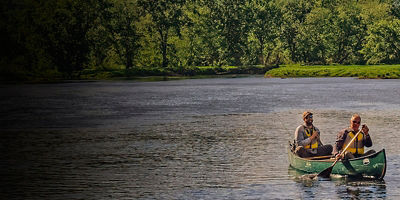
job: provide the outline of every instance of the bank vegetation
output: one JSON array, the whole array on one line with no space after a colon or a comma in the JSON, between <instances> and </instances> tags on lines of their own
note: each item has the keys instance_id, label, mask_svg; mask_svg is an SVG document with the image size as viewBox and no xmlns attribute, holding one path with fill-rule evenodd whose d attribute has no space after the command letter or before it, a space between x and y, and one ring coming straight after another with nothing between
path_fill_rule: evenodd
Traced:
<instances>
[{"instance_id":1,"label":"bank vegetation","mask_svg":"<svg viewBox=\"0 0 400 200\"><path fill-rule=\"evenodd\" d=\"M0 3L1 15L0 28L2 48L0 54L0 72L2 80L53 79L66 79L103 77L161 75L186 75L235 73L262 73L277 66L297 64L312 73L323 65L357 65L361 69L368 69L361 65L400 64L400 0L212 0L59 0L55 1L41 0L5 0ZM324 69L328 74L347 75L342 73L331 72L335 66ZM274 73L284 73L285 68L276 68ZM365 74L365 77L373 77L375 74ZM385 70L394 69L389 67L382 65ZM370 69L364 73L374 73ZM302 77L306 71L299 72Z\"/></svg>"},{"instance_id":2,"label":"bank vegetation","mask_svg":"<svg viewBox=\"0 0 400 200\"><path fill-rule=\"evenodd\" d=\"M278 68L273 69L266 72L264 77L278 77L282 78L305 77L354 77L366 79L396 79L400 78L400 65L329 65L331 66L323 65L315 65L311 66L297 65L283 65Z\"/></svg>"}]
</instances>

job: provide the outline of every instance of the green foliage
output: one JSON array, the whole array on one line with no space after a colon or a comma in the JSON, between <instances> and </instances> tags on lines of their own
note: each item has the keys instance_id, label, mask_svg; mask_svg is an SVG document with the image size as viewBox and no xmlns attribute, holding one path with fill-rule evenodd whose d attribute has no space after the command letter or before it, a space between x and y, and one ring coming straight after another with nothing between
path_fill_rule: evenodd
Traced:
<instances>
[{"instance_id":1,"label":"green foliage","mask_svg":"<svg viewBox=\"0 0 400 200\"><path fill-rule=\"evenodd\" d=\"M183 38L182 42L186 48L182 48L182 51L186 52L187 58L187 66L197 66L216 65L220 66L226 64L225 58L222 53L223 52L222 47L219 43L224 39L219 35L219 26L213 25L214 23L211 17L212 13L210 8L204 3L200 3L197 5L193 5L193 8L189 10L188 16L192 22L190 25L183 29L182 34L183 34Z\"/></svg>"},{"instance_id":2,"label":"green foliage","mask_svg":"<svg viewBox=\"0 0 400 200\"><path fill-rule=\"evenodd\" d=\"M217 60L217 64L220 65L232 64L233 65L242 65L241 58L244 54L244 50L246 47L246 43L248 35L249 27L247 24L249 17L248 7L245 2L238 0L217 0L215 1L206 1L205 4L209 10L207 14L207 28L209 28L215 32L218 39L216 42L217 56L219 56L219 60Z\"/></svg>"},{"instance_id":3,"label":"green foliage","mask_svg":"<svg viewBox=\"0 0 400 200\"><path fill-rule=\"evenodd\" d=\"M382 20L375 23L369 30L369 34L366 38L366 43L362 53L364 53L368 63L372 64L383 63L400 63L400 19L394 19L392 20Z\"/></svg>"},{"instance_id":4,"label":"green foliage","mask_svg":"<svg viewBox=\"0 0 400 200\"><path fill-rule=\"evenodd\" d=\"M159 49L162 55L162 67L164 68L168 67L169 62L168 57L169 49L173 48L169 42L170 35L173 30L176 34L180 36L180 32L181 28L185 23L185 14L183 11L183 7L187 1L183 0L138 0L138 5L149 15L152 20L150 24L148 24L150 29L157 34L157 40L159 44Z\"/></svg>"},{"instance_id":5,"label":"green foliage","mask_svg":"<svg viewBox=\"0 0 400 200\"><path fill-rule=\"evenodd\" d=\"M140 12L137 8L137 1L122 0L114 1L111 11L112 16L110 20L109 28L111 33L113 47L120 59L127 69L131 69L134 63L134 59L137 55L140 47L139 43L141 35L140 35L136 24L139 19Z\"/></svg>"},{"instance_id":6,"label":"green foliage","mask_svg":"<svg viewBox=\"0 0 400 200\"><path fill-rule=\"evenodd\" d=\"M204 74L259 73L271 66L296 63L312 65L321 64L400 64L400 4L398 0L249 0L242 1L236 0L195 1L177 0L62 0L55 1L37 0L5 0L0 2L0 39L2 46L0 53L0 71L2 79L27 80L69 78L88 78L147 75L189 75ZM317 70L309 66L308 73L298 69L296 73L300 76L311 74L319 75L357 76L352 72L331 69ZM356 75L362 77L397 77L389 72L378 74L364 69ZM229 69L223 66L236 66Z\"/></svg>"},{"instance_id":7,"label":"green foliage","mask_svg":"<svg viewBox=\"0 0 400 200\"><path fill-rule=\"evenodd\" d=\"M314 6L312 1L306 0L302 0L298 1L294 0L281 0L283 1L278 1L278 5L280 5L282 16L282 20L281 33L280 35L284 49L288 52L289 56L288 60L294 62L298 62L302 60L301 55L299 52L299 41L296 39L299 37L299 33L300 27L304 24L307 14L309 14Z\"/></svg>"},{"instance_id":8,"label":"green foliage","mask_svg":"<svg viewBox=\"0 0 400 200\"><path fill-rule=\"evenodd\" d=\"M299 36L298 42L299 44L298 51L302 58L302 62L306 63L317 64L324 64L327 62L328 54L329 49L331 45L329 43L330 37L329 39L330 31L332 30L331 26L332 18L332 13L330 9L321 7L313 9L307 16L305 20L304 25L299 28Z\"/></svg>"},{"instance_id":9,"label":"green foliage","mask_svg":"<svg viewBox=\"0 0 400 200\"><path fill-rule=\"evenodd\" d=\"M394 16L399 19L400 19L400 1L398 0L390 0L388 5L390 8L390 14Z\"/></svg>"},{"instance_id":10,"label":"green foliage","mask_svg":"<svg viewBox=\"0 0 400 200\"><path fill-rule=\"evenodd\" d=\"M40 25L42 26L43 36L42 41L44 44L44 48L46 52L50 57L52 61L57 67L58 71L65 73L68 77L72 77L74 72L81 71L88 64L88 55L90 51L89 46L89 41L87 37L87 34L92 27L95 16L96 10L92 9L92 4L97 1L75 0L62 0L60 1L48 1L43 4L44 11Z\"/></svg>"},{"instance_id":11,"label":"green foliage","mask_svg":"<svg viewBox=\"0 0 400 200\"><path fill-rule=\"evenodd\" d=\"M279 55L275 55L277 54L275 49L277 45L277 39L279 35L279 28L281 24L281 21L279 17L281 15L280 11L276 5L271 1L264 1L254 0L249 3L248 7L250 18L248 23L250 27L251 33L249 36L249 42L254 45L248 45L251 53L247 54L248 59L247 64L254 64L252 63L267 65L274 63L279 63Z\"/></svg>"},{"instance_id":12,"label":"green foliage","mask_svg":"<svg viewBox=\"0 0 400 200\"><path fill-rule=\"evenodd\" d=\"M41 2L33 1L1 1L0 6L1 15L0 26L1 41L0 56L0 74L2 79L23 80L35 79L38 76L45 74L52 74L46 72L55 70L45 48L43 48L43 36L41 36L42 30L39 22L43 19L41 11Z\"/></svg>"},{"instance_id":13,"label":"green foliage","mask_svg":"<svg viewBox=\"0 0 400 200\"><path fill-rule=\"evenodd\" d=\"M86 37L88 38L89 42L89 50L90 48L89 57L89 67L93 68L97 68L97 67L101 68L106 66L113 52L110 50L112 46L114 39L112 36L111 20L115 18L112 15L113 2L106 0L98 0L97 3L92 4L92 9L94 10L93 15L94 13L93 20L93 26L88 32Z\"/></svg>"},{"instance_id":14,"label":"green foliage","mask_svg":"<svg viewBox=\"0 0 400 200\"><path fill-rule=\"evenodd\" d=\"M355 3L350 1L337 7L333 20L333 27L329 35L331 46L328 56L332 59L331 63L349 64L350 63L358 63L359 58L358 51L361 50L363 38L365 37L366 28L359 13L360 13L360 7Z\"/></svg>"}]
</instances>

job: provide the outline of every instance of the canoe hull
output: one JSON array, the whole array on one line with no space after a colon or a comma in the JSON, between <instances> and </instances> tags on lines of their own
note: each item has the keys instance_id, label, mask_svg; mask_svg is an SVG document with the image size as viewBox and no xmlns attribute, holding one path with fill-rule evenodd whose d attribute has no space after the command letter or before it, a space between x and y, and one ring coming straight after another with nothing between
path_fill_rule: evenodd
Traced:
<instances>
[{"instance_id":1,"label":"canoe hull","mask_svg":"<svg viewBox=\"0 0 400 200\"><path fill-rule=\"evenodd\" d=\"M351 176L359 176L370 177L378 179L382 179L385 175L386 171L386 158L385 151L383 148L382 150L373 154L366 156L348 160L342 161L337 162L332 170L332 174L346 175ZM288 156L290 164L293 168L309 173L319 173L333 164L334 159L313 160L299 157L289 150L288 151Z\"/></svg>"}]
</instances>

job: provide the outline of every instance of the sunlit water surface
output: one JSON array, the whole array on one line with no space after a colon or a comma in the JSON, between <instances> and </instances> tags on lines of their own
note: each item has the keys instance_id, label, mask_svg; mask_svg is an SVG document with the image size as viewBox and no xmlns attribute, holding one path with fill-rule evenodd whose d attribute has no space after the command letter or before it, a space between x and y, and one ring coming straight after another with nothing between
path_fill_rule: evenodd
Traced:
<instances>
[{"instance_id":1,"label":"sunlit water surface","mask_svg":"<svg viewBox=\"0 0 400 200\"><path fill-rule=\"evenodd\" d=\"M267 79L259 77L185 80L162 82L84 82L53 84L19 85L0 85L1 155L0 159L1 195L4 199L352 199L400 199L400 143L398 131L400 127L400 80L361 80L350 78ZM383 181L334 177L330 180L311 180L303 178L303 174L289 167L286 148L288 141L292 140L294 129L302 123L301 114L306 109L314 112L314 124L322 131L322 142L333 144L338 131L348 126L350 115L358 112L362 117L362 122L368 124L376 150L386 148L388 164L386 176Z\"/></svg>"}]
</instances>

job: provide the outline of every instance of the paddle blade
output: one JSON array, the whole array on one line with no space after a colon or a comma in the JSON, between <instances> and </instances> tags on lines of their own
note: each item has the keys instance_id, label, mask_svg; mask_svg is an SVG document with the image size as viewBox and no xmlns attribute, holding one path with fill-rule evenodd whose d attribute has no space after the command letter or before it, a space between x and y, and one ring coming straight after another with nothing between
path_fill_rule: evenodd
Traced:
<instances>
[{"instance_id":1,"label":"paddle blade","mask_svg":"<svg viewBox=\"0 0 400 200\"><path fill-rule=\"evenodd\" d=\"M318 174L317 176L323 178L329 178L333 168L333 166L331 166L329 167Z\"/></svg>"}]
</instances>

